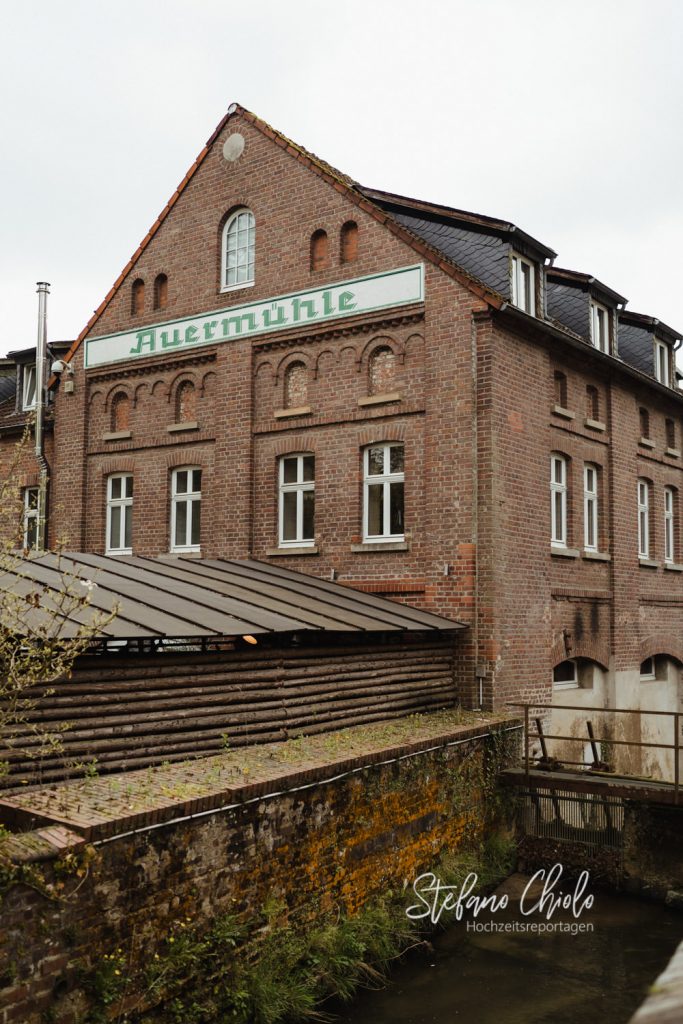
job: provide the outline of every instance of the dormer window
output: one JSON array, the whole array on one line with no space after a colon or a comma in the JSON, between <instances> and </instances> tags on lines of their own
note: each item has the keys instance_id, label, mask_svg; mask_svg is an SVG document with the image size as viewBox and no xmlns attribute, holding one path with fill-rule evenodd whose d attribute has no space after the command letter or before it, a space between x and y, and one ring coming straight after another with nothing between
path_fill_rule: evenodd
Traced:
<instances>
[{"instance_id":1,"label":"dormer window","mask_svg":"<svg viewBox=\"0 0 683 1024\"><path fill-rule=\"evenodd\" d=\"M655 341L655 376L658 381L666 386L670 386L670 376L669 355L668 346L664 343L660 341Z\"/></svg>"},{"instance_id":2,"label":"dormer window","mask_svg":"<svg viewBox=\"0 0 683 1024\"><path fill-rule=\"evenodd\" d=\"M36 369L35 365L24 365L23 371L22 407L23 411L27 411L35 409L36 405Z\"/></svg>"},{"instance_id":3,"label":"dormer window","mask_svg":"<svg viewBox=\"0 0 683 1024\"><path fill-rule=\"evenodd\" d=\"M533 262L513 252L512 257L512 303L518 308L531 315L535 315L535 276Z\"/></svg>"},{"instance_id":4,"label":"dormer window","mask_svg":"<svg viewBox=\"0 0 683 1024\"><path fill-rule=\"evenodd\" d=\"M591 339L593 346L602 352L609 353L610 347L609 312L607 308L595 302L591 302Z\"/></svg>"}]
</instances>

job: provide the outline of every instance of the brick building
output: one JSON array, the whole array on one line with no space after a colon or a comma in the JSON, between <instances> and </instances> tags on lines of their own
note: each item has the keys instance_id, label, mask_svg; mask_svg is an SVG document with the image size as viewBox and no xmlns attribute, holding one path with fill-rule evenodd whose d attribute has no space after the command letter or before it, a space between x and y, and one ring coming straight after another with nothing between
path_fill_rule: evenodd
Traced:
<instances>
[{"instance_id":1,"label":"brick building","mask_svg":"<svg viewBox=\"0 0 683 1024\"><path fill-rule=\"evenodd\" d=\"M628 312L623 296L586 274L554 268L555 252L510 223L362 187L235 105L217 128L66 358L74 375L56 387L50 530L78 551L259 559L414 605L468 624L458 647L458 690L467 705L557 697L596 706L680 707L679 666L683 662L682 401L673 358L682 336L654 318Z\"/></svg>"}]
</instances>

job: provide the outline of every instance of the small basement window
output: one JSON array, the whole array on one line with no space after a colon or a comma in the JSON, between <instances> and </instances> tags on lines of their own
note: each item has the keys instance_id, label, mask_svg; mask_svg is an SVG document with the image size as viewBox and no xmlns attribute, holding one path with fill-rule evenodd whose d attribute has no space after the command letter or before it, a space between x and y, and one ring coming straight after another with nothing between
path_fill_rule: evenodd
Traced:
<instances>
[{"instance_id":1,"label":"small basement window","mask_svg":"<svg viewBox=\"0 0 683 1024\"><path fill-rule=\"evenodd\" d=\"M576 661L571 660L567 660L557 665L553 670L553 688L560 689L578 688L579 684Z\"/></svg>"}]
</instances>

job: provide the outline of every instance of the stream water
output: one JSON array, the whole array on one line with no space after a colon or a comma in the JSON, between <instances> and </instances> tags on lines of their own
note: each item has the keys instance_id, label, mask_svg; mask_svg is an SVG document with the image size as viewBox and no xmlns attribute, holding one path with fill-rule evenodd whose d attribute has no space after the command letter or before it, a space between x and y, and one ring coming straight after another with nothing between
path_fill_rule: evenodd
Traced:
<instances>
[{"instance_id":1,"label":"stream water","mask_svg":"<svg viewBox=\"0 0 683 1024\"><path fill-rule=\"evenodd\" d=\"M581 923L593 924L593 931L580 934L565 932L550 934L468 932L465 918L435 936L432 950L420 951L398 966L387 989L363 993L337 1018L349 1024L595 1024L626 1024L645 997L649 987L667 963L683 935L683 913L625 895L593 890L594 905L581 914ZM511 904L503 911L479 914L477 922L521 922L518 898L527 880L515 875L505 884ZM572 921L571 913L557 912L551 921Z\"/></svg>"}]
</instances>

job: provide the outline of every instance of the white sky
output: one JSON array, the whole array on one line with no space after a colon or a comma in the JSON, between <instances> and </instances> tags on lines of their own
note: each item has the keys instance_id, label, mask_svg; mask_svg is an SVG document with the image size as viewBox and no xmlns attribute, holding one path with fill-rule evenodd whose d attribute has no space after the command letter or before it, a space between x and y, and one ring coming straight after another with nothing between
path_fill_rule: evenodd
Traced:
<instances>
[{"instance_id":1,"label":"white sky","mask_svg":"<svg viewBox=\"0 0 683 1024\"><path fill-rule=\"evenodd\" d=\"M98 305L232 101L238 102L362 183L511 220L559 252L556 264L592 273L629 298L629 309L654 315L681 330L679 238L683 227L683 4L675 0L339 0L251 0L119 0L114 4L68 0L0 0L0 352L35 344L38 279L53 285L48 316L50 340L75 337Z\"/></svg>"}]
</instances>

